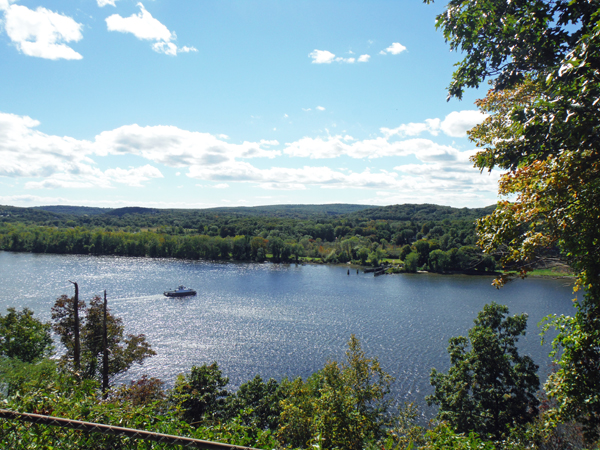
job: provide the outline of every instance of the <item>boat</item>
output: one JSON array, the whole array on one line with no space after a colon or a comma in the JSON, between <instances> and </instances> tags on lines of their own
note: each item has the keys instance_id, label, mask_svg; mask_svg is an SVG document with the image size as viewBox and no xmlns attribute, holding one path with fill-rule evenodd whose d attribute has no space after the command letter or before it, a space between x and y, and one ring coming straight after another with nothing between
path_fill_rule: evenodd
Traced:
<instances>
[{"instance_id":1,"label":"boat","mask_svg":"<svg viewBox=\"0 0 600 450\"><path fill-rule=\"evenodd\" d=\"M163 294L168 297L176 297L193 296L197 294L197 293L194 289L186 288L185 286L181 285L177 288L177 289L163 292L165 293Z\"/></svg>"}]
</instances>

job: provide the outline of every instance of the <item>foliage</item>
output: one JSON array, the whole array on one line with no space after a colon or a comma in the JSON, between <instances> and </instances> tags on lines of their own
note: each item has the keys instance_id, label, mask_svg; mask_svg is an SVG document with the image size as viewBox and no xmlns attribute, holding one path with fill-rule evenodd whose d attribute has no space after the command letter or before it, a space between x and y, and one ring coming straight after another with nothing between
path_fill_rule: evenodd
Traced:
<instances>
[{"instance_id":1,"label":"foliage","mask_svg":"<svg viewBox=\"0 0 600 450\"><path fill-rule=\"evenodd\" d=\"M473 431L483 436L489 436L496 441L500 441L508 432L510 427L525 424L532 421L538 413L538 401L535 394L539 387L537 368L529 356L519 356L516 344L519 336L525 334L527 314L507 317L508 307L493 303L485 306L474 321L475 326L469 330L468 337L451 337L448 349L451 360L451 366L447 374L432 370L431 383L435 389L434 394L427 397L428 403L439 405L438 419L445 421L459 433L466 433Z\"/></svg>"},{"instance_id":2,"label":"foliage","mask_svg":"<svg viewBox=\"0 0 600 450\"><path fill-rule=\"evenodd\" d=\"M224 407L228 418L232 418L238 416L242 424L263 430L268 429L274 431L279 427L279 419L281 412L281 407L280 402L287 397L287 389L288 383L285 381L279 384L275 379L270 379L265 383L259 375L256 375L254 379L242 384L236 392L229 395L226 398Z\"/></svg>"},{"instance_id":3,"label":"foliage","mask_svg":"<svg viewBox=\"0 0 600 450\"><path fill-rule=\"evenodd\" d=\"M102 380L103 338L103 319L104 315L103 300L96 295L90 302L89 308L82 299L78 301L80 322L81 374L84 378ZM109 308L107 308L107 344L109 357L108 366L109 377L114 377L126 371L135 363L141 364L145 359L155 354L150 345L143 334L138 335L124 334L124 327L122 319L112 315ZM75 370L73 365L74 351L74 299L63 295L57 299L52 309L53 329L66 349L66 353L61 359L62 363L70 370Z\"/></svg>"},{"instance_id":4,"label":"foliage","mask_svg":"<svg viewBox=\"0 0 600 450\"><path fill-rule=\"evenodd\" d=\"M327 214L315 213L327 207L318 205L306 206L292 205L288 207L227 208L206 210L161 210L142 208L123 208L113 211L96 210L79 213L77 207L49 208L58 211L49 216L38 209L7 207L0 207L0 250L46 253L168 257L191 259L220 260L285 262L318 259L328 263L353 262L365 265L369 259L376 263L386 257L405 259L399 254L402 246L410 248L419 239L430 240L431 250L437 249L435 242L444 251L472 245L475 241L474 218L480 217L490 209L453 208L433 205L395 205L390 207L353 209L353 205L335 205L327 210Z\"/></svg>"},{"instance_id":5,"label":"foliage","mask_svg":"<svg viewBox=\"0 0 600 450\"><path fill-rule=\"evenodd\" d=\"M0 357L17 358L25 362L32 362L36 360L49 355L53 350L52 339L50 333L51 325L34 318L31 309L25 308L21 311L17 311L11 306L5 316L0 315Z\"/></svg>"},{"instance_id":6,"label":"foliage","mask_svg":"<svg viewBox=\"0 0 600 450\"><path fill-rule=\"evenodd\" d=\"M476 433L472 431L467 434L457 433L450 427L447 424L443 423L433 429L426 432L426 444L421 448L424 450L495 450L496 448L490 441L482 441L480 437Z\"/></svg>"},{"instance_id":7,"label":"foliage","mask_svg":"<svg viewBox=\"0 0 600 450\"><path fill-rule=\"evenodd\" d=\"M56 362L46 358L33 363L29 362L25 362L16 358L0 358L0 390L3 397L7 398L12 396L17 392L24 389L23 387L31 384L33 380L38 380L43 385L48 384L56 378Z\"/></svg>"},{"instance_id":8,"label":"foliage","mask_svg":"<svg viewBox=\"0 0 600 450\"><path fill-rule=\"evenodd\" d=\"M9 397L4 400L3 408L12 410L36 413L143 430L252 447L270 449L276 447L276 442L270 432L245 426L236 418L224 423L208 427L193 427L178 418L176 411L167 409L164 402L147 401L136 402L128 395L124 397L115 392L109 396L108 400L102 401L99 397L98 383L94 380L86 380L82 381L56 369L55 364L53 369L48 369L43 372L33 370L28 378L21 380ZM163 446L139 440L102 435L98 433L87 433L55 427L3 420L0 424L0 448L46 448L108 450L123 448L164 448ZM157 386L153 379L148 379L141 384ZM120 387L117 392L124 391Z\"/></svg>"},{"instance_id":9,"label":"foliage","mask_svg":"<svg viewBox=\"0 0 600 450\"><path fill-rule=\"evenodd\" d=\"M283 446L300 447L304 448L313 445L323 448L362 449L366 442L383 438L385 434L384 426L389 419L387 415L389 404L387 397L392 378L382 370L377 359L367 358L354 334L348 344L345 363L329 362L323 369L309 377L305 382L299 378L289 383L287 398L281 401L282 409L279 428L277 435Z\"/></svg>"},{"instance_id":10,"label":"foliage","mask_svg":"<svg viewBox=\"0 0 600 450\"><path fill-rule=\"evenodd\" d=\"M397 413L393 417L386 429L386 436L383 440L383 446L379 441L375 447L384 449L407 450L417 448L421 448L425 443L425 429L421 426L417 424L417 420L419 413L417 407L412 403L405 403L403 407L399 408Z\"/></svg>"},{"instance_id":11,"label":"foliage","mask_svg":"<svg viewBox=\"0 0 600 450\"><path fill-rule=\"evenodd\" d=\"M453 49L462 49L464 58L459 64L449 89L450 95L461 97L464 88L477 86L490 77L492 89L478 107L490 116L470 133L482 150L474 158L475 165L482 170L497 168L507 170L500 183L500 194L513 196L515 202L501 201L492 215L479 222L480 243L487 252L501 251L503 265L520 269L523 276L541 260L556 258L554 247L571 263L578 277L578 285L585 289L585 294L576 304L577 310L573 317L556 317L548 323L559 329L554 345L558 371L548 379L546 389L555 399L557 420L578 420L584 424L587 438L594 442L600 435L600 293L600 151L598 130L600 126L600 76L598 56L600 52L600 6L597 1L571 0L520 0L509 2L498 0L471 1L453 0L437 22Z\"/></svg>"},{"instance_id":12,"label":"foliage","mask_svg":"<svg viewBox=\"0 0 600 450\"><path fill-rule=\"evenodd\" d=\"M211 420L223 418L225 406L225 401L229 393L224 389L230 380L223 376L216 362L210 365L192 366L191 370L189 374L181 374L177 377L173 391L172 399L181 415L182 419L193 425L198 425Z\"/></svg>"},{"instance_id":13,"label":"foliage","mask_svg":"<svg viewBox=\"0 0 600 450\"><path fill-rule=\"evenodd\" d=\"M164 382L157 378L151 377L144 375L139 380L133 380L128 384L124 384L118 387L111 392L111 399L123 402L130 403L135 406L144 405L148 405L164 401L167 397L164 391Z\"/></svg>"},{"instance_id":14,"label":"foliage","mask_svg":"<svg viewBox=\"0 0 600 450\"><path fill-rule=\"evenodd\" d=\"M412 252L408 254L404 260L404 263L406 271L409 272L415 273L418 269L418 264L419 256L417 252Z\"/></svg>"}]
</instances>

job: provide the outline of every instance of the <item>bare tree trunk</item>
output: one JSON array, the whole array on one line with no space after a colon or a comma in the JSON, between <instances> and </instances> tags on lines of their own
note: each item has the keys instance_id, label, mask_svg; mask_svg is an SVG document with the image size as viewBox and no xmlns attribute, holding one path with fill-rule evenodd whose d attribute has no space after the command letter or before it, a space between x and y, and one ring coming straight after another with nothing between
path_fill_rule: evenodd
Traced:
<instances>
[{"instance_id":1,"label":"bare tree trunk","mask_svg":"<svg viewBox=\"0 0 600 450\"><path fill-rule=\"evenodd\" d=\"M102 389L104 398L106 398L109 385L109 366L108 368L109 360L108 355L107 322L107 299L106 290L104 290L104 306L103 329L103 384Z\"/></svg>"},{"instance_id":2,"label":"bare tree trunk","mask_svg":"<svg viewBox=\"0 0 600 450\"><path fill-rule=\"evenodd\" d=\"M74 313L74 366L77 373L80 369L80 337L79 322L78 301L79 293L78 284L69 280L75 287L74 303L73 301Z\"/></svg>"}]
</instances>

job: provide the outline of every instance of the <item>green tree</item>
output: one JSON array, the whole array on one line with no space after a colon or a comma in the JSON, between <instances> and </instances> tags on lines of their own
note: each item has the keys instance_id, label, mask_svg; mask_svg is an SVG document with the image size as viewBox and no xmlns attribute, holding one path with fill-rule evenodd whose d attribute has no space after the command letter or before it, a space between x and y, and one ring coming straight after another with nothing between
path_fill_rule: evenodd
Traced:
<instances>
[{"instance_id":1,"label":"green tree","mask_svg":"<svg viewBox=\"0 0 600 450\"><path fill-rule=\"evenodd\" d=\"M429 266L432 271L441 273L449 270L451 262L450 256L445 252L439 249L437 249L432 251L429 255Z\"/></svg>"},{"instance_id":2,"label":"green tree","mask_svg":"<svg viewBox=\"0 0 600 450\"><path fill-rule=\"evenodd\" d=\"M584 424L587 437L593 441L600 435L600 300L600 137L600 86L598 73L600 48L600 6L597 1L571 0L520 0L509 2L502 0L486 0L480 1L452 0L437 21L451 47L462 52L465 58L459 63L449 89L449 95L460 97L465 88L477 86L491 78L491 91L477 104L489 117L469 134L482 149L473 159L480 170L498 168L507 170L500 183L500 193L516 200L499 202L496 212L479 222L480 244L487 252L501 252L503 266L520 270L522 277L539 262L557 256L551 251L558 247L561 256L572 265L578 277L578 286L586 288L583 297L576 304L577 309L573 317L559 317L550 322L559 329L554 345L558 370L549 377L545 390L557 401L555 410L560 420L578 420Z\"/></svg>"},{"instance_id":3,"label":"green tree","mask_svg":"<svg viewBox=\"0 0 600 450\"><path fill-rule=\"evenodd\" d=\"M9 307L5 316L0 315L0 356L11 358L16 358L24 362L30 363L41 358L49 356L53 349L51 332L51 324L43 322L33 317L33 311L24 307L22 311L17 311L14 307Z\"/></svg>"},{"instance_id":4,"label":"green tree","mask_svg":"<svg viewBox=\"0 0 600 450\"><path fill-rule=\"evenodd\" d=\"M415 273L418 269L419 254L415 252L412 252L408 254L404 260L404 267L407 272Z\"/></svg>"},{"instance_id":5,"label":"green tree","mask_svg":"<svg viewBox=\"0 0 600 450\"><path fill-rule=\"evenodd\" d=\"M102 380L103 336L103 319L104 315L103 300L96 295L90 302L89 308L82 299L78 302L80 313L81 374L86 378ZM153 350L143 334L138 335L124 334L124 327L122 319L112 315L109 308L107 308L107 343L109 356L108 369L109 377L113 378L126 371L135 363L141 364L146 358L156 354ZM74 300L64 295L57 299L52 309L53 330L59 337L67 352L62 358L63 365L73 370L74 331Z\"/></svg>"},{"instance_id":6,"label":"green tree","mask_svg":"<svg viewBox=\"0 0 600 450\"><path fill-rule=\"evenodd\" d=\"M519 336L524 335L528 316L524 314L507 317L508 307L493 303L485 306L474 321L475 326L469 330L468 338L462 336L451 338L448 350L452 364L447 374L433 369L431 375L431 383L435 390L434 394L427 397L427 403L439 405L438 420L447 421L458 433L467 433L471 431L498 441L507 435L511 427L529 423L537 416L539 402L535 395L539 387L537 368L530 357L519 355L516 345Z\"/></svg>"},{"instance_id":7,"label":"green tree","mask_svg":"<svg viewBox=\"0 0 600 450\"><path fill-rule=\"evenodd\" d=\"M288 388L287 397L281 401L282 408L278 438L283 446L305 448L313 445L321 448L362 449L367 442L376 440L384 436L389 402L387 398L392 378L381 368L377 358L368 358L354 335L352 335L346 353L345 363L331 361L320 371L312 375L305 382L299 378L291 382Z\"/></svg>"},{"instance_id":8,"label":"green tree","mask_svg":"<svg viewBox=\"0 0 600 450\"><path fill-rule=\"evenodd\" d=\"M265 383L259 375L256 375L254 379L242 384L236 392L226 397L225 409L229 420L237 416L241 417L243 423L248 426L252 426L261 429L268 429L275 431L279 425L279 419L281 411L281 406L280 402L287 396L287 388L288 384L285 381L280 384L275 379L270 379Z\"/></svg>"},{"instance_id":9,"label":"green tree","mask_svg":"<svg viewBox=\"0 0 600 450\"><path fill-rule=\"evenodd\" d=\"M181 414L182 418L188 423L197 425L205 421L222 417L225 412L225 405L226 399L229 394L225 387L229 381L228 377L223 377L222 373L215 361L210 365L192 366L189 374L181 374L177 377L173 391L172 398Z\"/></svg>"}]
</instances>

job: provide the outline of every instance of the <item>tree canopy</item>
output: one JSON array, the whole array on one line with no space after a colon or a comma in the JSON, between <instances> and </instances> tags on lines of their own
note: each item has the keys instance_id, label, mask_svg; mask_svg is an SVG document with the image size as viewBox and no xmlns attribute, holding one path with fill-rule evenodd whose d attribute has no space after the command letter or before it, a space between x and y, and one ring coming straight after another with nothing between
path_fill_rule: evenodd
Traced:
<instances>
[{"instance_id":1,"label":"tree canopy","mask_svg":"<svg viewBox=\"0 0 600 450\"><path fill-rule=\"evenodd\" d=\"M22 311L17 311L14 307L9 307L5 316L0 315L0 356L15 358L28 363L49 355L53 349L52 338L50 334L51 326L49 323L45 323L33 317L33 311L24 307Z\"/></svg>"},{"instance_id":2,"label":"tree canopy","mask_svg":"<svg viewBox=\"0 0 600 450\"><path fill-rule=\"evenodd\" d=\"M469 134L482 150L474 157L475 166L482 170L502 169L506 171L500 182L500 194L510 196L511 201L501 201L491 215L479 221L480 244L488 253L500 252L504 266L519 269L523 276L541 260L556 257L555 249L572 265L585 292L576 304L577 310L573 317L559 317L551 321L560 330L554 344L558 371L550 376L545 390L558 401L555 411L562 420L578 420L584 424L588 438L592 440L599 436L600 414L600 268L600 152L600 5L597 1L577 0L452 0L437 21L452 49L462 51L465 57L458 63L448 90L450 96L461 97L465 88L478 87L488 79L491 89L477 105L489 117Z\"/></svg>"},{"instance_id":3,"label":"tree canopy","mask_svg":"<svg viewBox=\"0 0 600 450\"><path fill-rule=\"evenodd\" d=\"M524 335L527 322L527 315L523 314L510 317L506 306L493 303L485 306L474 321L475 326L469 330L468 337L462 336L451 338L448 350L451 361L451 366L447 374L432 370L431 383L435 389L435 393L427 398L428 403L439 405L438 419L449 422L458 433L467 433L474 431L482 436L489 436L497 442L507 435L511 426L520 425L530 422L537 416L539 402L535 395L539 387L537 367L529 356L520 356L516 345L519 336Z\"/></svg>"},{"instance_id":4,"label":"tree canopy","mask_svg":"<svg viewBox=\"0 0 600 450\"><path fill-rule=\"evenodd\" d=\"M81 375L85 378L102 380L103 336L103 303L100 297L96 296L90 300L89 308L82 299L78 301L80 313L81 359ZM150 345L143 334L138 335L124 334L124 326L121 318L113 316L107 307L107 346L109 351L108 368L108 377L113 377L126 371L135 363L141 364L145 359L155 354ZM56 301L52 309L53 329L66 349L66 354L61 358L66 367L73 369L75 324L74 319L74 299L62 294Z\"/></svg>"}]
</instances>

